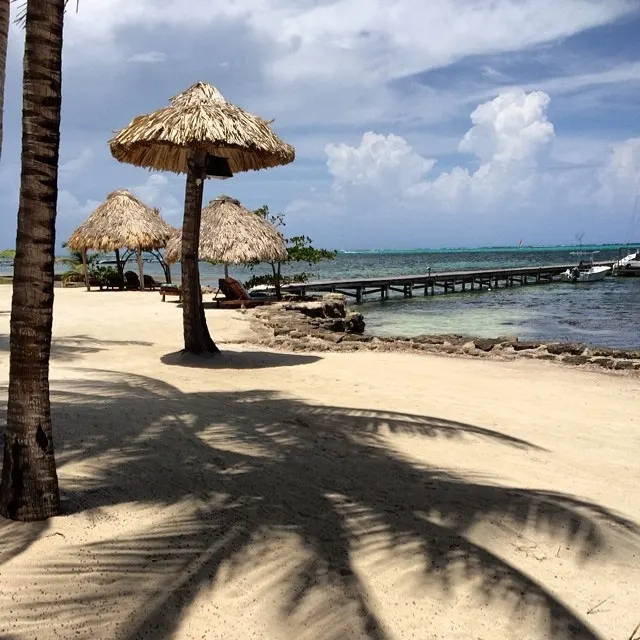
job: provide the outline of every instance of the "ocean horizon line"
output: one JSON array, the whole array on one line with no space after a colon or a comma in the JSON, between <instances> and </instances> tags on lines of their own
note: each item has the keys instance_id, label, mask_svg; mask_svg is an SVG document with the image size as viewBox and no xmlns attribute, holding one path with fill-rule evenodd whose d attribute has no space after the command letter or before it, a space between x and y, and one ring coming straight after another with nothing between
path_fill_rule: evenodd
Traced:
<instances>
[{"instance_id":1,"label":"ocean horizon line","mask_svg":"<svg viewBox=\"0 0 640 640\"><path fill-rule=\"evenodd\" d=\"M581 245L576 244L534 245L499 245L493 246L459 247L417 248L396 249L384 248L337 249L337 252L341 254L391 254L416 253L472 252L509 251L535 250L546 251L573 249L581 249L586 251L593 250L612 250L630 248L634 248L640 245L640 240L636 242L613 243Z\"/></svg>"}]
</instances>

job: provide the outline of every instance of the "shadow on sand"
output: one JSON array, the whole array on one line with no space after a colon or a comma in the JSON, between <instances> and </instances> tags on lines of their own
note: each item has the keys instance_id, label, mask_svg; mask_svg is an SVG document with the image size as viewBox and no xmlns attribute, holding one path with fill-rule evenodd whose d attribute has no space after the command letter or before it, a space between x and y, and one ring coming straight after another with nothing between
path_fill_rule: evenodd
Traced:
<instances>
[{"instance_id":1,"label":"shadow on sand","mask_svg":"<svg viewBox=\"0 0 640 640\"><path fill-rule=\"evenodd\" d=\"M305 637L326 640L359 637L381 640L391 637L379 619L370 591L353 564L354 553L376 559L379 567L392 569L397 558L409 559L419 568L417 581L446 593L460 583L473 584L489 603L534 612L549 625L539 635L556 639L595 640L600 637L545 586L470 538L476 524L506 523L516 538L527 525L579 550L583 561L596 552L613 553L608 537L613 529L635 539L639 532L634 524L603 508L570 495L495 485L484 479L437 466L419 465L388 447L387 432L428 438L488 439L501 446L527 451L535 445L485 428L426 416L311 405L269 391L185 393L157 379L102 371L84 372L82 379L67 381L52 392L59 469L80 464L62 488L66 511L98 518L111 518L103 508L126 503L128 509L140 504L168 516L148 529L110 534L89 544L61 546L42 556L28 578L41 592L33 601L11 604L26 638L35 635L44 616L53 620L67 616L78 628L99 630L118 622L121 638L170 637L201 588L256 570L264 587L260 602L271 604L293 629L304 629ZM4 523L0 527L5 563L56 526L56 520L35 527ZM283 535L294 536L305 552L298 557L283 557L278 546ZM54 577L57 584L84 585L75 593L46 592ZM133 614L122 604L135 601Z\"/></svg>"},{"instance_id":2,"label":"shadow on sand","mask_svg":"<svg viewBox=\"0 0 640 640\"><path fill-rule=\"evenodd\" d=\"M128 340L117 340L97 339L94 337L86 335L76 335L72 336L54 337L51 347L51 358L58 361L67 362L71 362L86 355L97 353L108 349L114 346L153 346L151 342ZM8 335L4 334L0 334L0 351L10 352L10 339Z\"/></svg>"},{"instance_id":3,"label":"shadow on sand","mask_svg":"<svg viewBox=\"0 0 640 640\"><path fill-rule=\"evenodd\" d=\"M319 361L321 357L315 356L277 352L257 351L224 351L208 357L196 356L180 351L167 354L161 357L161 362L166 365L196 368L219 369L253 369L285 367L309 364Z\"/></svg>"}]
</instances>

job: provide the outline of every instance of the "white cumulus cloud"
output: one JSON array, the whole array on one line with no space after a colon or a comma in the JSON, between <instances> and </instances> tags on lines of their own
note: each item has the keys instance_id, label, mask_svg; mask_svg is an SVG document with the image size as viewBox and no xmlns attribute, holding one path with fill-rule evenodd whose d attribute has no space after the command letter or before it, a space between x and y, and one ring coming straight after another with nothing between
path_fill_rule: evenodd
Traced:
<instances>
[{"instance_id":1,"label":"white cumulus cloud","mask_svg":"<svg viewBox=\"0 0 640 640\"><path fill-rule=\"evenodd\" d=\"M537 91L526 93L520 89L501 94L493 100L480 105L471 114L473 126L464 136L459 146L460 151L475 154L482 162L497 162L506 163L514 161L534 161L541 151L547 148L554 135L554 128L547 118L547 110L551 99L545 92Z\"/></svg>"},{"instance_id":2,"label":"white cumulus cloud","mask_svg":"<svg viewBox=\"0 0 640 640\"><path fill-rule=\"evenodd\" d=\"M599 203L607 207L627 207L630 212L640 191L640 136L616 144L612 147L609 159L598 175L600 186L597 196Z\"/></svg>"},{"instance_id":3,"label":"white cumulus cloud","mask_svg":"<svg viewBox=\"0 0 640 640\"><path fill-rule=\"evenodd\" d=\"M407 140L399 136L365 133L358 147L341 144L329 144L326 148L328 170L334 178L334 185L341 189L349 187L369 187L411 198L429 197L447 205L472 197L476 205L481 203L488 204L510 192L521 198L530 194L536 183L535 167L543 154L549 149L554 137L554 127L547 117L549 96L543 92L526 93L521 90L514 90L503 94L477 107L471 115L472 126L459 143L459 151L473 154L480 164L474 171L460 165L429 178L436 161L422 156L415 152Z\"/></svg>"},{"instance_id":4,"label":"white cumulus cloud","mask_svg":"<svg viewBox=\"0 0 640 640\"><path fill-rule=\"evenodd\" d=\"M183 211L183 204L172 194L169 179L166 175L159 173L151 173L145 182L131 187L130 190L147 205L159 208L162 216L171 224L176 224Z\"/></svg>"},{"instance_id":5,"label":"white cumulus cloud","mask_svg":"<svg viewBox=\"0 0 640 640\"><path fill-rule=\"evenodd\" d=\"M513 243L524 237L527 242L546 242L551 236L558 241L572 242L576 232L585 230L588 241L621 241L625 233L640 172L640 137L619 142L609 152L601 149L597 164L576 168L556 161L553 148L557 133L548 117L550 98L545 92L515 89L507 91L475 108L470 115L471 127L462 135L458 146L459 160L451 166L443 166L432 158L418 153L406 137L366 132L357 144L335 143L326 146L327 168L333 180L334 194L317 194L306 201L292 202L288 210L297 216L323 214L341 217L340 224L332 226L346 229L345 233L359 233L366 247L371 228L381 237L390 237L389 246L423 246L427 243L450 242L453 236L466 245ZM409 225L416 239L396 236L402 225Z\"/></svg>"},{"instance_id":6,"label":"white cumulus cloud","mask_svg":"<svg viewBox=\"0 0 640 640\"><path fill-rule=\"evenodd\" d=\"M355 147L344 144L328 144L325 148L328 169L334 179L334 184L338 189L347 186L365 186L393 191L402 194L422 180L435 164L435 160L425 159L415 152L404 138L391 134L386 136L367 131L363 136L359 146Z\"/></svg>"},{"instance_id":7,"label":"white cumulus cloud","mask_svg":"<svg viewBox=\"0 0 640 640\"><path fill-rule=\"evenodd\" d=\"M131 56L126 61L132 63L155 64L164 62L167 60L167 56L165 53L156 51L147 52L135 54Z\"/></svg>"}]
</instances>

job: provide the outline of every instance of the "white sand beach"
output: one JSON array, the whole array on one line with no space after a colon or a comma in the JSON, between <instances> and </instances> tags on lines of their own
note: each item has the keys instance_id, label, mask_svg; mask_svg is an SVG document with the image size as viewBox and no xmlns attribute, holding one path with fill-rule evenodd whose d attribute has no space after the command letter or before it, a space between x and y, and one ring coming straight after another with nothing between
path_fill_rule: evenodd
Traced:
<instances>
[{"instance_id":1,"label":"white sand beach","mask_svg":"<svg viewBox=\"0 0 640 640\"><path fill-rule=\"evenodd\" d=\"M640 379L574 369L536 361L499 362L399 353L279 354L245 343L252 336L246 316L234 311L207 311L210 331L225 353L196 367L171 354L182 347L181 309L152 292L86 292L78 288L56 290L51 378L56 452L65 514L44 523L26 524L0 521L0 638L8 640L172 638L242 640L434 639L531 640L572 638L626 640L640 621ZM0 287L0 371L4 412L9 365L8 339L11 287Z\"/></svg>"}]
</instances>

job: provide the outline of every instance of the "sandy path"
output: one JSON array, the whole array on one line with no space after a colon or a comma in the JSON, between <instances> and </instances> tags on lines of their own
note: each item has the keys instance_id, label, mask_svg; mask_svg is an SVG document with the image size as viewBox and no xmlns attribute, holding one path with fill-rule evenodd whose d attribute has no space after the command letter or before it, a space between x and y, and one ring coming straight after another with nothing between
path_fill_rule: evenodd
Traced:
<instances>
[{"instance_id":1,"label":"sandy path","mask_svg":"<svg viewBox=\"0 0 640 640\"><path fill-rule=\"evenodd\" d=\"M640 385L638 379L574 370L539 362L505 363L386 353L301 355L272 353L231 343L248 338L248 322L237 312L207 312L212 332L224 345L225 357L205 367L181 366L171 353L180 347L181 311L152 293L86 293L79 290L57 290L52 370L56 447L66 515L35 526L0 521L0 638L190 638L248 639L433 638L495 639L588 638L626 639L640 619L640 494ZM0 381L6 396L10 287L0 287Z\"/></svg>"}]
</instances>

